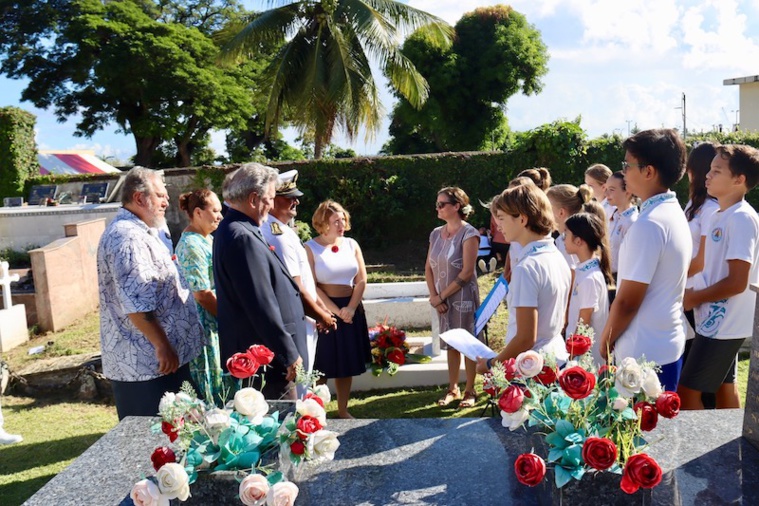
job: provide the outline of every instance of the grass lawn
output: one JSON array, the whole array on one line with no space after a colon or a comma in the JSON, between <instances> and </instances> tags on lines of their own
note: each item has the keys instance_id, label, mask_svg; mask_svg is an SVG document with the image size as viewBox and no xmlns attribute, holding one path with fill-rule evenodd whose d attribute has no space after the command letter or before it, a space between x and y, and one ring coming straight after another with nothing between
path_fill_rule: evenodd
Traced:
<instances>
[{"instance_id":1,"label":"grass lawn","mask_svg":"<svg viewBox=\"0 0 759 506\"><path fill-rule=\"evenodd\" d=\"M3 506L20 505L118 422L115 409L111 404L82 403L58 397L35 399L23 397L5 396L2 401L6 430L25 436L22 443L0 448L0 502ZM437 387L396 390L384 390L356 393L352 396L350 407L352 415L361 418L392 418L475 417L480 415L486 403L483 396L474 408L458 411L456 402L445 408L437 407L436 402L446 391L445 385ZM93 313L65 330L34 337L30 342L2 355L13 371L17 371L31 361L50 357L97 351L99 347L98 313ZM496 349L503 345L508 315L507 310L501 307L489 324L490 346ZM741 398L745 400L749 361L748 354L743 354L739 363L738 382ZM494 282L493 276L483 276L479 280L483 300ZM26 353L29 348L49 343L44 354L30 356ZM417 329L407 334L429 336L431 329ZM336 401L326 406L330 417L336 416ZM377 277L386 280L394 275L380 272ZM481 381L477 382L477 389L481 392Z\"/></svg>"}]
</instances>

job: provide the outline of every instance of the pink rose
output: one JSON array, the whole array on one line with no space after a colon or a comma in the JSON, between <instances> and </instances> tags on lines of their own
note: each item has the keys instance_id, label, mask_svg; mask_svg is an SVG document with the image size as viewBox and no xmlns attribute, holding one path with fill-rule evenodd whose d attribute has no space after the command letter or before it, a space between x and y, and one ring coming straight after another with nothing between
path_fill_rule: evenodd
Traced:
<instances>
[{"instance_id":1,"label":"pink rose","mask_svg":"<svg viewBox=\"0 0 759 506\"><path fill-rule=\"evenodd\" d=\"M263 506L265 503L267 494L270 488L269 484L266 478L259 474L250 474L244 478L240 484L239 491L239 497L242 503L247 506Z\"/></svg>"}]
</instances>

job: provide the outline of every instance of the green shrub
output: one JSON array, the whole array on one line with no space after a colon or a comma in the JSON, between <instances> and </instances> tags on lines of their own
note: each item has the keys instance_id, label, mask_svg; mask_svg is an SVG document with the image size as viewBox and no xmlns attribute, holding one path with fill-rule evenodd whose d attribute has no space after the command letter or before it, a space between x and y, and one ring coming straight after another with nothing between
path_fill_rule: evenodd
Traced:
<instances>
[{"instance_id":1,"label":"green shrub","mask_svg":"<svg viewBox=\"0 0 759 506\"><path fill-rule=\"evenodd\" d=\"M36 119L34 115L16 107L0 108L0 197L23 196L24 182L31 176L39 174L39 168L34 131L34 127Z\"/></svg>"}]
</instances>

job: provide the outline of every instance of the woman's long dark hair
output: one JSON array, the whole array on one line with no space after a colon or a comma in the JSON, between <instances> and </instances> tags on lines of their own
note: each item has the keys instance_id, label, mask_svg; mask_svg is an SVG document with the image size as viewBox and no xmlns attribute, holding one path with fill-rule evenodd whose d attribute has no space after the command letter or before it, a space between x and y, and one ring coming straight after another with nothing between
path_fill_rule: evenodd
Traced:
<instances>
[{"instance_id":1,"label":"woman's long dark hair","mask_svg":"<svg viewBox=\"0 0 759 506\"><path fill-rule=\"evenodd\" d=\"M606 226L603 219L594 214L586 212L581 212L568 217L565 223L565 227L575 236L580 238L587 243L591 252L600 252L600 268L608 287L613 284L613 278L611 272L610 249L606 235Z\"/></svg>"},{"instance_id":2,"label":"woman's long dark hair","mask_svg":"<svg viewBox=\"0 0 759 506\"><path fill-rule=\"evenodd\" d=\"M710 142L701 142L691 150L686 163L686 169L691 175L691 181L689 187L689 196L691 204L686 213L687 220L690 221L695 217L700 208L709 197L705 185L706 174L709 172L711 163L717 153L716 148L718 146Z\"/></svg>"}]
</instances>

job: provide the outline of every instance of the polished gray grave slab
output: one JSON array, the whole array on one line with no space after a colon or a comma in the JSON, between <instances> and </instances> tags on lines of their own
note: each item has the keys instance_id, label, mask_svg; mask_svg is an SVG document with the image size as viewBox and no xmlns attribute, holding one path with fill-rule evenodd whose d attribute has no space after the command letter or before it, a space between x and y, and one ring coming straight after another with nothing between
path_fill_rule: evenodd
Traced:
<instances>
[{"instance_id":1,"label":"polished gray grave slab","mask_svg":"<svg viewBox=\"0 0 759 506\"><path fill-rule=\"evenodd\" d=\"M663 484L652 491L641 491L629 497L619 490L619 477L604 473L571 483L559 493L552 489L550 472L543 486L532 489L518 484L513 474L513 462L517 455L531 449L536 441L525 431L510 432L500 426L500 419L405 419L383 420L330 420L329 429L339 432L341 444L334 461L304 471L297 482L301 490L298 505L406 505L572 504L700 504L759 504L759 452L741 437L743 410L685 412L672 421L663 420L649 436L650 447L648 453L658 461L665 473ZM68 468L52 480L25 504L30 505L131 505L128 495L133 484L143 476L153 474L149 459L154 448L166 442L165 436L149 434L150 419L145 418L127 418L83 454Z\"/></svg>"}]
</instances>

